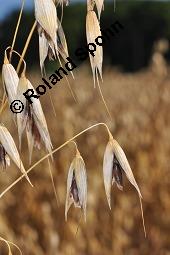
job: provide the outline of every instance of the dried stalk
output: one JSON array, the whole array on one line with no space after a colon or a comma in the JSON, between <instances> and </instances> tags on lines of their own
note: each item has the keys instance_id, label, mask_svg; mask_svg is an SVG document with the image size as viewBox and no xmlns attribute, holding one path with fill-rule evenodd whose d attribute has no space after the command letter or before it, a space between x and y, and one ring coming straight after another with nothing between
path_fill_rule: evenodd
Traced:
<instances>
[{"instance_id":1,"label":"dried stalk","mask_svg":"<svg viewBox=\"0 0 170 255\"><path fill-rule=\"evenodd\" d=\"M39 160L25 172L28 174L30 172L38 165L46 159L48 158L55 153L64 147L69 143L74 140L78 137L91 129L95 128L93 127L101 126L101 125L105 127L106 128L109 135L109 138L111 134L109 129L107 125L104 123L99 123L95 124L85 129L74 136L61 145L55 149L50 153L49 153L43 157ZM10 185L0 194L0 198L1 198L12 188L20 181L26 176L24 174L22 175L18 178Z\"/></svg>"}]
</instances>

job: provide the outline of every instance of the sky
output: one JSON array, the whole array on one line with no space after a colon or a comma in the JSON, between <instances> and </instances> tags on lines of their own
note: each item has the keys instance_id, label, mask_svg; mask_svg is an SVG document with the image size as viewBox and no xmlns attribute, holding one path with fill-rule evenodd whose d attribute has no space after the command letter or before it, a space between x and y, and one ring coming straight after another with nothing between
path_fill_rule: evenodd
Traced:
<instances>
[{"instance_id":1,"label":"sky","mask_svg":"<svg viewBox=\"0 0 170 255\"><path fill-rule=\"evenodd\" d=\"M21 2L23 1L19 0L0 0L0 19L1 21L4 17L5 16L11 12L13 10L17 9L21 6ZM27 8L32 8L33 6L33 0L26 0L25 3L26 1L25 6Z\"/></svg>"},{"instance_id":2,"label":"sky","mask_svg":"<svg viewBox=\"0 0 170 255\"><path fill-rule=\"evenodd\" d=\"M0 20L1 20L12 11L12 10L17 9L21 6L21 2L23 1L19 0L0 0ZM26 0L25 7L28 8L33 8L33 1L35 0ZM75 0L70 0L70 2L75 2ZM161 0L161 1L170 1L170 0ZM153 0L153 1L157 1L157 0ZM86 2L86 0L83 1ZM115 1L120 1L118 0L117 0ZM137 0L135 1L140 1L138 0ZM129 0L125 0L127 1ZM160 0L158 0L159 1L160 1Z\"/></svg>"}]
</instances>

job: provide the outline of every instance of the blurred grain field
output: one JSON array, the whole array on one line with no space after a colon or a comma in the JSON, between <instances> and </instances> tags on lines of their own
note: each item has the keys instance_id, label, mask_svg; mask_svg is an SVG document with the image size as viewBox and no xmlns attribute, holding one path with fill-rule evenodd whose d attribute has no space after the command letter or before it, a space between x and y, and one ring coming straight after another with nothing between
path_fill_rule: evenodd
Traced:
<instances>
[{"instance_id":1,"label":"blurred grain field","mask_svg":"<svg viewBox=\"0 0 170 255\"><path fill-rule=\"evenodd\" d=\"M76 69L74 83L70 77L71 83L77 95L78 103L74 102L64 80L50 92L56 109L56 118L54 115L48 94L41 99L54 147L56 147L81 130L97 122L106 122L111 129L113 135L119 142L125 151L133 170L135 176L143 195L143 202L147 233L146 240L143 233L139 201L136 191L124 177L124 192L119 191L114 185L112 192L112 212L108 207L104 190L102 171L102 163L104 151L108 137L103 127L98 127L81 136L76 140L86 164L88 176L88 192L87 221L86 225L81 217L81 211L72 207L69 212L67 224L64 219L64 210L66 190L66 182L69 165L74 155L74 148L72 143L54 155L53 173L60 203L57 205L53 191L49 174L47 160L42 163L31 172L30 177L34 185L32 189L24 179L19 183L0 200L0 232L2 236L18 244L24 255L63 255L67 254L94 255L146 255L150 254L159 255L170 255L170 168L169 164L170 158L170 119L169 115L170 103L170 81L150 68L134 74L124 74L115 69L104 69L104 81L102 88L113 118L112 123L108 118L97 90L93 89L91 70L84 66ZM19 172L13 165L5 171L1 171L0 186L1 192L13 181L19 176ZM17 131L8 109L3 119L3 123L8 126L18 145ZM30 73L29 77L36 88L40 83L39 70L35 73ZM28 152L25 139L22 151L22 160L28 168ZM34 153L33 162L45 154L42 150ZM0 252L1 255L7 254L6 247L2 244ZM76 233L79 224L78 233Z\"/></svg>"}]
</instances>

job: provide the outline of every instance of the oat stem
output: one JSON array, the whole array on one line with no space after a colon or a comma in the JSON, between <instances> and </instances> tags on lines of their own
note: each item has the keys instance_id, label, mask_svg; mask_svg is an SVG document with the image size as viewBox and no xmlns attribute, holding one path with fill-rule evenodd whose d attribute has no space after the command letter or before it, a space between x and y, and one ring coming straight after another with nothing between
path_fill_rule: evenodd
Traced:
<instances>
[{"instance_id":1,"label":"oat stem","mask_svg":"<svg viewBox=\"0 0 170 255\"><path fill-rule=\"evenodd\" d=\"M145 237L146 239L146 232L145 223L143 209L142 200L140 196L139 195L140 204L142 217L142 221L143 227Z\"/></svg>"},{"instance_id":2,"label":"oat stem","mask_svg":"<svg viewBox=\"0 0 170 255\"><path fill-rule=\"evenodd\" d=\"M75 141L70 141L70 143L73 143L75 147L76 153L79 152L77 144Z\"/></svg>"},{"instance_id":3,"label":"oat stem","mask_svg":"<svg viewBox=\"0 0 170 255\"><path fill-rule=\"evenodd\" d=\"M10 52L13 52L19 56L21 60L21 58L22 58L22 62L23 62L24 66L22 73L23 74L25 75L26 71L26 63L24 59L24 57L23 59L22 57L17 51L13 50ZM9 48L8 46L7 50Z\"/></svg>"},{"instance_id":4,"label":"oat stem","mask_svg":"<svg viewBox=\"0 0 170 255\"><path fill-rule=\"evenodd\" d=\"M104 97L103 94L99 81L98 74L96 71L97 76L96 74L97 79L97 83L99 91L101 97L106 110L111 121L112 121L112 117L106 102Z\"/></svg>"},{"instance_id":5,"label":"oat stem","mask_svg":"<svg viewBox=\"0 0 170 255\"><path fill-rule=\"evenodd\" d=\"M43 161L58 151L64 147L69 143L74 140L78 137L91 129L93 129L93 128L101 125L105 127L107 130L109 137L109 139L111 134L109 129L108 126L104 123L98 123L96 124L95 124L83 130L71 138L61 145L55 149L50 153L49 153L43 157L32 166L25 172L28 174L30 172L38 165ZM0 194L0 198L1 198L14 186L21 180L25 177L25 174L22 175L18 178L10 185Z\"/></svg>"},{"instance_id":6,"label":"oat stem","mask_svg":"<svg viewBox=\"0 0 170 255\"><path fill-rule=\"evenodd\" d=\"M17 23L15 30L15 31L12 43L12 47L11 48L9 61L11 62L12 55L12 51L14 48L16 40L17 35L21 20L23 12L25 1L26 0L22 0L22 4L20 12Z\"/></svg>"},{"instance_id":7,"label":"oat stem","mask_svg":"<svg viewBox=\"0 0 170 255\"><path fill-rule=\"evenodd\" d=\"M21 67L22 62L24 58L29 45L31 39L34 31L36 27L37 22L35 21L31 29L26 42L24 48L20 59L17 67L17 72L18 74ZM6 107L8 103L7 98L3 104L1 104L0 111L0 117Z\"/></svg>"},{"instance_id":8,"label":"oat stem","mask_svg":"<svg viewBox=\"0 0 170 255\"><path fill-rule=\"evenodd\" d=\"M24 58L30 42L34 31L36 27L37 23L36 21L35 21L31 29L25 44L21 57L17 67L17 72L18 74L21 66L21 64Z\"/></svg>"},{"instance_id":9,"label":"oat stem","mask_svg":"<svg viewBox=\"0 0 170 255\"><path fill-rule=\"evenodd\" d=\"M22 255L22 253L20 249L17 245L12 242L8 241L5 239L1 237L0 236L0 241L5 242L8 247L8 249L9 253L7 254L12 254L10 244L17 248L17 249L20 253Z\"/></svg>"}]
</instances>

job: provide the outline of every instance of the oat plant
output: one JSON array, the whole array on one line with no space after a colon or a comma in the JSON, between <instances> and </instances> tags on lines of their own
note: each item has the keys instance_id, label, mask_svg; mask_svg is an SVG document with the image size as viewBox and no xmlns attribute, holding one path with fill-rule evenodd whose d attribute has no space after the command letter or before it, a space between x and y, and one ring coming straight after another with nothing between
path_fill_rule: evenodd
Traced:
<instances>
[{"instance_id":1,"label":"oat plant","mask_svg":"<svg viewBox=\"0 0 170 255\"><path fill-rule=\"evenodd\" d=\"M86 215L87 195L87 182L86 169L84 161L76 145L76 154L70 166L68 174L67 185L66 201L65 208L65 218L67 221L67 214L70 207L73 204L73 202L75 207L82 208L84 214L85 222L86 220Z\"/></svg>"},{"instance_id":2,"label":"oat plant","mask_svg":"<svg viewBox=\"0 0 170 255\"><path fill-rule=\"evenodd\" d=\"M20 151L22 155L22 138L25 133L28 141L29 159L30 164L34 146L40 150L43 144L45 148L46 154L25 171L25 169L14 140L6 127L0 122L0 160L1 166L5 169L10 163L10 158L21 171L22 175L4 190L0 195L1 198L25 177L32 186L28 174L42 162L47 159L49 164L49 170L54 192L57 200L57 191L54 182L51 166L53 163L50 159L53 155L71 142L74 142L76 146L76 152L69 169L68 173L66 193L65 212L65 218L67 218L68 211L72 204L76 207L81 208L86 221L87 201L87 174L84 160L78 149L75 139L92 129L99 126L106 128L109 139L104 155L103 166L103 172L104 184L107 200L111 210L111 186L115 183L120 190L123 190L123 175L125 174L129 181L136 189L140 199L143 223L144 231L146 236L142 205L141 201L142 197L141 193L130 166L124 152L117 141L113 137L108 127L105 123L97 123L83 130L65 142L57 148L53 149L51 140L45 116L39 99L35 99L32 105L28 103L23 94L27 89L31 89L35 90L31 82L27 77L27 72L25 55L29 46L33 33L37 27L39 38L39 48L40 68L41 74L45 73L45 68L44 64L47 57L54 62L57 58L61 65L69 55L67 43L62 24L62 16L60 20L57 14L57 8L62 7L62 13L64 4L68 5L68 1L60 0L34 0L35 10L35 21L30 31L23 50L21 54L15 51L15 43L17 39L17 35L20 25L25 1L23 0L22 5L11 46L7 47L4 53L4 63L2 67L2 76L4 92L0 109L0 115L2 120L4 111L15 99L19 99L24 104L24 111L20 114L15 115L11 113L13 120L17 126ZM96 37L102 36L100 29L100 21L101 13L104 8L104 0L87 0L86 32L88 44L94 42ZM95 58L89 55L92 70L94 85L97 83L103 101L109 115L111 115L102 93L99 80L103 81L102 76L103 52L102 47L97 47ZM13 54L17 54L19 58L16 70L12 63L12 58ZM7 245L9 250L9 255L12 254L10 246L11 243L0 237ZM97 9L97 15L95 11L95 5ZM21 69L23 63L23 69Z\"/></svg>"}]
</instances>

